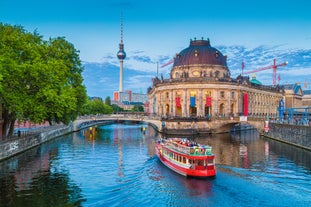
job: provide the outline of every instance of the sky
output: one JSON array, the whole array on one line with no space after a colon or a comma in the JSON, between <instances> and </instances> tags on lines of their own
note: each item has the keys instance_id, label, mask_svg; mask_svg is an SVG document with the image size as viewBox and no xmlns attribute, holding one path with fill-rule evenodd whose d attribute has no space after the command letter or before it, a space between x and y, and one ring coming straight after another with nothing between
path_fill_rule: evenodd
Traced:
<instances>
[{"instance_id":1,"label":"sky","mask_svg":"<svg viewBox=\"0 0 311 207\"><path fill-rule=\"evenodd\" d=\"M127 69L153 72L157 70L157 62L161 65L170 59L183 49L189 46L189 40L196 38L209 38L212 46L218 48L223 54L228 56L228 64L231 74L237 74L241 67L239 63L244 59L245 65L245 71L271 65L274 57L279 63L290 60L288 68L284 77L289 76L294 70L297 75L297 70L301 71L301 75L294 80L283 79L288 82L306 81L306 75L311 75L311 59L310 54L311 50L311 1L307 0L284 1L278 0L262 0L258 1L232 0L213 1L209 0L188 1L184 0L86 0L45 0L0 0L0 22L15 25L20 25L30 32L35 30L46 39L59 36L64 37L80 51L80 58L85 63L97 63L118 65L117 53L120 40L120 14L123 13L123 40L127 57L124 62L125 74ZM264 83L271 79L271 71L266 71L260 74ZM168 74L170 68L163 68L161 72ZM293 58L302 54L304 58Z\"/></svg>"}]
</instances>

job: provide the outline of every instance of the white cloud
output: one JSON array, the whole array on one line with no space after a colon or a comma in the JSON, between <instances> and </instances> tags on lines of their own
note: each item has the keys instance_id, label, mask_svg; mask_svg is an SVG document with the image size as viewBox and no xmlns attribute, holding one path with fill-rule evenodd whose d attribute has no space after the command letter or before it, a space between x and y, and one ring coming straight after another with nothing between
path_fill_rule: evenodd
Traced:
<instances>
[{"instance_id":1,"label":"white cloud","mask_svg":"<svg viewBox=\"0 0 311 207\"><path fill-rule=\"evenodd\" d=\"M294 82L298 79L304 79L306 75L311 75L311 55L310 57L311 50L301 49L295 49L283 48L287 45L281 45L271 46L261 45L257 47L249 48L238 45L231 46L213 46L218 49L225 55L227 55L227 63L233 79L241 73L241 64L243 60L245 65L244 71L249 71L273 65L273 60L276 59L276 63L279 64L288 61L288 65L284 67L278 67L277 74L280 74L282 80L286 80L290 82ZM147 73L153 76L158 73L159 77L162 73L166 79L168 77L173 64L163 68L159 67L163 64L169 61L174 56L166 55L152 55L145 51L139 50L135 51L130 51L127 53L127 57L124 61L124 68ZM264 84L272 84L272 67L271 69L263 70L256 73L258 79ZM116 56L112 54L107 54L102 60L119 68L119 62ZM128 83L134 87L136 83L138 85L144 82L142 77L131 77L131 83Z\"/></svg>"},{"instance_id":2,"label":"white cloud","mask_svg":"<svg viewBox=\"0 0 311 207\"><path fill-rule=\"evenodd\" d=\"M141 90L144 92L142 93L146 93L146 89L150 86L151 86L151 79L155 76L149 75L133 75L135 76L131 76L125 83L125 84L128 88L132 89L133 92L139 92Z\"/></svg>"}]
</instances>

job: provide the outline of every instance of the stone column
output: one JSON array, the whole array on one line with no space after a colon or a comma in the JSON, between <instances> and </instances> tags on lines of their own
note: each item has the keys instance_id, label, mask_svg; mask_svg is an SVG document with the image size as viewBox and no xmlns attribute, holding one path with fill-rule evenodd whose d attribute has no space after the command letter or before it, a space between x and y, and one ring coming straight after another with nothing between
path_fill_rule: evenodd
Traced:
<instances>
[{"instance_id":1,"label":"stone column","mask_svg":"<svg viewBox=\"0 0 311 207\"><path fill-rule=\"evenodd\" d=\"M187 117L188 113L188 109L187 104L188 104L187 97L187 90L186 88L183 92L183 102L182 111L182 115L183 117Z\"/></svg>"},{"instance_id":2,"label":"stone column","mask_svg":"<svg viewBox=\"0 0 311 207\"><path fill-rule=\"evenodd\" d=\"M218 115L219 115L219 93L220 91L216 89L214 93L215 97L214 101L215 99L214 106L214 111L213 116Z\"/></svg>"},{"instance_id":3,"label":"stone column","mask_svg":"<svg viewBox=\"0 0 311 207\"><path fill-rule=\"evenodd\" d=\"M198 105L197 116L203 116L204 105L203 90L204 89L200 89L198 92L198 98L199 96Z\"/></svg>"},{"instance_id":4,"label":"stone column","mask_svg":"<svg viewBox=\"0 0 311 207\"><path fill-rule=\"evenodd\" d=\"M171 116L175 116L175 103L174 105L175 101L175 95L173 90L171 90L170 93L169 98L170 96L170 114Z\"/></svg>"},{"instance_id":5,"label":"stone column","mask_svg":"<svg viewBox=\"0 0 311 207\"><path fill-rule=\"evenodd\" d=\"M159 111L160 109L159 113L162 118L163 114L163 103L162 96L162 92L159 93L160 98L159 105Z\"/></svg>"}]
</instances>

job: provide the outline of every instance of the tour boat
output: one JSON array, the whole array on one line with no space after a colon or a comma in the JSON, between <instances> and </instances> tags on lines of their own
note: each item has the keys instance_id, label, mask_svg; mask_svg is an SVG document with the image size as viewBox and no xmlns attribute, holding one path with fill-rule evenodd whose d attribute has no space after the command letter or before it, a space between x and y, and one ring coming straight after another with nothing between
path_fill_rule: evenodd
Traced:
<instances>
[{"instance_id":1,"label":"tour boat","mask_svg":"<svg viewBox=\"0 0 311 207\"><path fill-rule=\"evenodd\" d=\"M159 139L155 146L155 150L158 157L161 162L166 166L172 170L184 176L205 178L210 177L216 176L215 160L215 156L212 152L212 146L201 145L191 141L186 138L169 138L167 139Z\"/></svg>"}]
</instances>

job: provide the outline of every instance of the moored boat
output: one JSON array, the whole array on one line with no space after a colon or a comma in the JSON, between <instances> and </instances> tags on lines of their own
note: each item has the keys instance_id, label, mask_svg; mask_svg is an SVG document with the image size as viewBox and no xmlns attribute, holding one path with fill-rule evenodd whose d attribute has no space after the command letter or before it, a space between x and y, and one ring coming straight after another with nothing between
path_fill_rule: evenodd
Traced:
<instances>
[{"instance_id":1,"label":"moored boat","mask_svg":"<svg viewBox=\"0 0 311 207\"><path fill-rule=\"evenodd\" d=\"M182 175L192 177L199 177L201 178L212 177L216 175L215 160L215 156L212 151L212 147L205 145L201 145L191 141L186 138L170 138L166 139L159 139L155 146L155 150L158 157L161 162L169 168L174 171Z\"/></svg>"}]
</instances>

